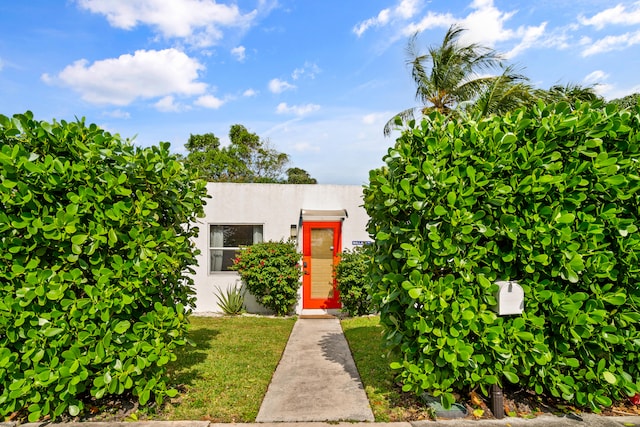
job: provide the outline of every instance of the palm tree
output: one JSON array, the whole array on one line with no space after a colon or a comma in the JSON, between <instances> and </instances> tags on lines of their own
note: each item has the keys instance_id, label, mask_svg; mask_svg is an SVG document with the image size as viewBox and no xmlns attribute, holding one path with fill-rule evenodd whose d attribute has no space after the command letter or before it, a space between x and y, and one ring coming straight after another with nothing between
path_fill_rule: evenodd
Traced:
<instances>
[{"instance_id":1,"label":"palm tree","mask_svg":"<svg viewBox=\"0 0 640 427\"><path fill-rule=\"evenodd\" d=\"M516 73L512 67L502 68L502 72L499 76L480 75L484 72L501 68L501 56L492 49L475 43L467 44L458 43L464 29L453 24L446 33L441 46L430 47L427 54L421 54L416 47L417 33L410 39L407 48L408 59L407 63L411 68L412 77L416 85L416 98L422 105L408 109L401 112L388 121L384 128L384 134L388 137L398 117L401 121L411 120L418 109L423 115L435 110L445 114L450 114L460 107L469 110L477 100L484 100L483 106L478 108L486 114L503 109L500 104L518 103L526 98L525 92L530 93L530 87L525 84L527 78Z\"/></svg>"},{"instance_id":2,"label":"palm tree","mask_svg":"<svg viewBox=\"0 0 640 427\"><path fill-rule=\"evenodd\" d=\"M463 105L463 110L474 118L485 117L494 114L503 114L523 106L528 105L535 101L534 90L532 86L528 83L528 78L522 74L518 74L513 66L509 66L504 69L502 74L493 78L483 89L483 90L475 99L468 101L466 106Z\"/></svg>"},{"instance_id":3,"label":"palm tree","mask_svg":"<svg viewBox=\"0 0 640 427\"><path fill-rule=\"evenodd\" d=\"M572 105L577 101L588 102L603 101L603 98L597 94L594 85L584 86L577 84L569 83L563 86L558 84L553 86L547 90L537 90L535 93L536 97L546 102L556 102L565 101Z\"/></svg>"}]
</instances>

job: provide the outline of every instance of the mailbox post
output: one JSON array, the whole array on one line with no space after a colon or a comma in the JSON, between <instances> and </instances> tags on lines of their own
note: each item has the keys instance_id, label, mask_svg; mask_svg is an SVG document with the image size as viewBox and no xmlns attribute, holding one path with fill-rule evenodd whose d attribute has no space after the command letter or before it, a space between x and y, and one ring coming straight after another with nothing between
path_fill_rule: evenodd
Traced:
<instances>
[{"instance_id":1,"label":"mailbox post","mask_svg":"<svg viewBox=\"0 0 640 427\"><path fill-rule=\"evenodd\" d=\"M496 305L492 308L499 316L512 315L521 315L524 309L524 291L517 281L497 281L498 289L495 295ZM498 419L504 418L504 409L502 389L496 384L491 387L491 409L494 415Z\"/></svg>"}]
</instances>

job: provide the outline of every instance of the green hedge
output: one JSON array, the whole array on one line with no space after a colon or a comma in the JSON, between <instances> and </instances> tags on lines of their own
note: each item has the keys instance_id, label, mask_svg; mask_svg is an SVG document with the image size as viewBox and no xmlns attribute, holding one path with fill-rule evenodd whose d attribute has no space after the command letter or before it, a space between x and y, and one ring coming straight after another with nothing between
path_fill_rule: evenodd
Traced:
<instances>
[{"instance_id":1,"label":"green hedge","mask_svg":"<svg viewBox=\"0 0 640 427\"><path fill-rule=\"evenodd\" d=\"M95 125L85 126L84 122L39 122L28 112L10 117L0 115L0 416L27 411L30 422L49 415L53 420L66 412L73 416L81 414L88 399L131 391L143 405L152 397L159 403L166 396L173 396L178 392L167 388L164 365L175 359L174 350L184 344L187 325L185 310L194 300L191 280L186 274L196 262L195 251L190 240L198 231L189 225L202 211L202 198L206 193L204 183L191 181L191 175L169 151L169 143L142 149L104 131Z\"/></svg>"},{"instance_id":2,"label":"green hedge","mask_svg":"<svg viewBox=\"0 0 640 427\"><path fill-rule=\"evenodd\" d=\"M547 106L543 105L475 122L432 114L418 125L412 123L384 158L387 166L370 172L370 183L365 189L365 207L370 216L369 231L375 238L374 298L379 302L386 339L400 354L402 362L395 364L406 391L430 391L448 405L454 401L453 392L479 388L486 394L490 385L507 381L595 410L640 391L640 286L640 236L637 226L640 214L640 112L578 104L574 110L566 103ZM525 292L525 313L521 316L498 317L492 309L497 280L518 280Z\"/></svg>"}]
</instances>

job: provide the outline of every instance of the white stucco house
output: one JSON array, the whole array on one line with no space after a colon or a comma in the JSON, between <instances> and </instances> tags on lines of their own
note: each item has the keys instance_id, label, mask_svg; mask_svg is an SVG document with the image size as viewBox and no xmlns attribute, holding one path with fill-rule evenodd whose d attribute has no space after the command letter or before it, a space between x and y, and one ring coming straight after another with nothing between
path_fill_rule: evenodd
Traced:
<instances>
[{"instance_id":1,"label":"white stucco house","mask_svg":"<svg viewBox=\"0 0 640 427\"><path fill-rule=\"evenodd\" d=\"M349 185L208 183L207 189L210 196L205 207L205 216L198 221L200 232L195 243L200 252L194 278L197 301L193 312L221 312L215 292L233 287L241 282L238 273L229 269L240 247L263 241L276 241L294 238L299 252L303 254L301 286L295 312L299 314L316 314L334 311L341 307L339 297L335 289L332 276L333 266L342 250L369 243L370 238L366 231L368 216L363 207L362 186ZM267 310L259 305L248 292L244 300L248 312L263 313Z\"/></svg>"}]
</instances>

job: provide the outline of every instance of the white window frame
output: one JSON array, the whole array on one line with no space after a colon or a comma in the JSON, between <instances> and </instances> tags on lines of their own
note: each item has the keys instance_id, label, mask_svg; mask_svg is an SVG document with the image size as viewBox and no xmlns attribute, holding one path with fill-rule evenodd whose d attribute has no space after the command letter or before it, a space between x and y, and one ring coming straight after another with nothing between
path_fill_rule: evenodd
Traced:
<instances>
[{"instance_id":1,"label":"white window frame","mask_svg":"<svg viewBox=\"0 0 640 427\"><path fill-rule=\"evenodd\" d=\"M233 252L234 254L241 249L239 246L224 246L224 235L221 235L222 241L215 242L213 227L253 227L253 240L252 244L260 243L264 241L264 223L208 223L208 274L213 275L223 273L236 273L232 270L214 270L215 266L213 251L222 251L221 255L222 257L219 262L221 269L224 262L224 252Z\"/></svg>"}]
</instances>

